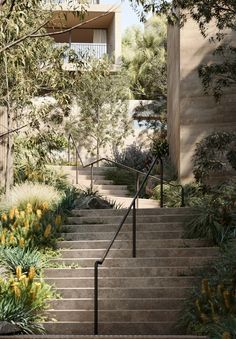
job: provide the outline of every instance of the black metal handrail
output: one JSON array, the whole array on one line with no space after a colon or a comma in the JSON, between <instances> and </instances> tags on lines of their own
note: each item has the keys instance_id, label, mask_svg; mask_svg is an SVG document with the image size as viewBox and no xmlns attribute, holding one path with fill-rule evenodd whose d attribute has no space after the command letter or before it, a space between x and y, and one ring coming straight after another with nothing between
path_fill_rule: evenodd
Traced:
<instances>
[{"instance_id":1,"label":"black metal handrail","mask_svg":"<svg viewBox=\"0 0 236 339\"><path fill-rule=\"evenodd\" d=\"M103 157L88 164L84 165L77 146L75 141L71 134L70 136L69 134L68 141L68 162L70 162L70 141L71 139L73 143L76 151L76 184L78 184L78 173L79 175L78 159L79 159L82 166L82 168L86 168L91 167L91 172L90 177L91 183L90 187L92 192L93 190L93 181L94 183L93 177L94 177L93 173L94 165L99 163L100 162L105 161L115 165L117 167L119 167L127 170L136 174L136 193L139 189L140 176L144 176L145 177L147 173L140 171L136 169L117 162L113 160ZM165 184L173 187L180 188L181 192L181 207L185 207L185 196L184 187L180 184L173 184L165 180L164 179L164 174L163 161L161 157L157 156L159 160L160 164L160 177L154 176L150 174L149 177L150 178L160 182L161 183L160 188L160 208L164 207L164 189L163 185Z\"/></svg>"},{"instance_id":2,"label":"black metal handrail","mask_svg":"<svg viewBox=\"0 0 236 339\"><path fill-rule=\"evenodd\" d=\"M133 215L132 246L132 255L134 259L136 256L136 201L140 194L154 167L157 162L161 160L161 159L158 155L153 162L150 168L146 174L144 179L138 191L135 195L127 211L121 221L115 234L110 242L110 243L103 256L101 259L96 261L94 265L94 335L98 335L98 315L99 311L98 298L98 269L104 262L112 246L120 232L128 216L132 209L133 209Z\"/></svg>"},{"instance_id":3,"label":"black metal handrail","mask_svg":"<svg viewBox=\"0 0 236 339\"><path fill-rule=\"evenodd\" d=\"M69 137L68 154L68 162L70 159L70 138L73 142L76 150L76 180L78 184L78 160L79 158L83 168L91 167L91 189L93 189L93 169L94 165L102 161L106 161L137 174L137 190L135 195L130 205L122 219L117 229L117 230L104 253L103 257L95 262L94 267L94 334L98 335L99 314L98 293L98 278L99 268L104 262L108 254L127 219L128 215L130 214L131 210L133 211L132 216L132 255L134 259L136 256L136 221L137 217L136 208L136 204L146 182L150 178L160 181L160 207L163 207L164 205L163 187L164 183L174 187L181 187L181 207L184 207L185 205L184 189L182 185L177 185L166 182L163 179L164 175L163 170L163 161L161 157L157 156L154 160L147 173L145 173L125 165L116 162L112 160L106 158L102 158L92 162L84 166L80 156L79 151L74 140L72 136ZM151 172L158 161L160 164L160 177L152 176ZM145 176L140 186L139 181L140 175Z\"/></svg>"}]
</instances>

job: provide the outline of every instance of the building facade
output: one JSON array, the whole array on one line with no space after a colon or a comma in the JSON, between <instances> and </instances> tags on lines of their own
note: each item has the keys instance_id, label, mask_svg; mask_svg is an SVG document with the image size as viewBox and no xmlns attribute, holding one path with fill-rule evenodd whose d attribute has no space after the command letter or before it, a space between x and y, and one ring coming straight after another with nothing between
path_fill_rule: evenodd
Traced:
<instances>
[{"instance_id":1,"label":"building facade","mask_svg":"<svg viewBox=\"0 0 236 339\"><path fill-rule=\"evenodd\" d=\"M79 24L82 24L78 27L65 33L54 36L55 41L58 46L68 45L70 49L74 50L79 55L85 55L98 58L102 58L104 55L108 55L113 61L114 67L119 67L121 59L121 31L120 27L121 21L121 9L119 5L109 4L104 4L100 3L100 0L91 0L89 4L85 6L86 12L82 19L76 12L80 10L82 5L81 5L79 0L45 0L45 6L53 10L53 18L47 28L48 32L54 32L73 27ZM68 59L67 62L69 64Z\"/></svg>"},{"instance_id":2,"label":"building facade","mask_svg":"<svg viewBox=\"0 0 236 339\"><path fill-rule=\"evenodd\" d=\"M236 85L225 90L220 102L218 104L214 97L204 93L202 82L199 76L199 67L203 64L210 64L213 62L220 61L218 57L213 55L216 45L209 42L209 39L203 37L200 32L197 23L191 19L189 19L181 30L178 26L169 26L168 33L168 137L170 148L170 154L172 161L176 168L178 176L182 183L187 183L194 180L193 173L193 165L192 158L195 150L196 144L208 135L217 131L236 131ZM235 45L236 41L236 34L229 31L226 36L227 42ZM213 22L208 31L210 36L216 34L216 28Z\"/></svg>"}]
</instances>

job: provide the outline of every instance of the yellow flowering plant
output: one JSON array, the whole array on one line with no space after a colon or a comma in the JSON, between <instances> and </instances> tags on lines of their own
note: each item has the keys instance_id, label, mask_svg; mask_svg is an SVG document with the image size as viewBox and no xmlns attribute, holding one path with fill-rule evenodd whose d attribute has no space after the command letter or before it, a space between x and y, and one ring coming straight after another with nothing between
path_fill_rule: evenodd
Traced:
<instances>
[{"instance_id":1,"label":"yellow flowering plant","mask_svg":"<svg viewBox=\"0 0 236 339\"><path fill-rule=\"evenodd\" d=\"M234 244L223 252L222 252L220 257L209 265L195 274L202 277L201 283L192 291L191 295L186 301L185 307L181 315L180 320L181 328L189 334L202 335L206 335L210 338L217 339L227 338L236 339L236 261L235 252L236 248Z\"/></svg>"},{"instance_id":2,"label":"yellow flowering plant","mask_svg":"<svg viewBox=\"0 0 236 339\"><path fill-rule=\"evenodd\" d=\"M49 305L49 301L53 298L57 297L51 286L42 281L35 281L34 276L34 271L32 268L28 275L22 274L22 269L18 267L16 276L12 275L6 279L0 279L0 321L4 321L9 322L15 325L19 328L19 332L28 334L35 333L43 333L44 330L40 322L47 320L45 312Z\"/></svg>"},{"instance_id":3,"label":"yellow flowering plant","mask_svg":"<svg viewBox=\"0 0 236 339\"><path fill-rule=\"evenodd\" d=\"M24 210L13 208L9 211L0 214L0 245L5 246L18 246L22 248L27 247L54 247L56 242L57 235L60 231L62 222L62 216L50 210L47 202L43 202L42 204L35 207L28 202Z\"/></svg>"}]
</instances>

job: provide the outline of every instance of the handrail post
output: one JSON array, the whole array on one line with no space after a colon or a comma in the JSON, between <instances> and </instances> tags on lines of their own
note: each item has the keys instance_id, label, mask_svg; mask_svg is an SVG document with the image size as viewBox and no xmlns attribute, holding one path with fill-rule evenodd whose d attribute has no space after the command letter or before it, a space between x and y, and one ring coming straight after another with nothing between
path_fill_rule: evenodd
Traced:
<instances>
[{"instance_id":1,"label":"handrail post","mask_svg":"<svg viewBox=\"0 0 236 339\"><path fill-rule=\"evenodd\" d=\"M70 141L71 137L69 134L68 139L68 166L70 163Z\"/></svg>"},{"instance_id":2,"label":"handrail post","mask_svg":"<svg viewBox=\"0 0 236 339\"><path fill-rule=\"evenodd\" d=\"M185 187L181 186L181 207L185 207L185 193L184 188Z\"/></svg>"},{"instance_id":3,"label":"handrail post","mask_svg":"<svg viewBox=\"0 0 236 339\"><path fill-rule=\"evenodd\" d=\"M91 184L90 189L91 187L91 193L93 190L93 183L94 179L92 178L94 178L93 165L92 163L91 168Z\"/></svg>"},{"instance_id":4,"label":"handrail post","mask_svg":"<svg viewBox=\"0 0 236 339\"><path fill-rule=\"evenodd\" d=\"M76 150L76 183L78 186L78 154Z\"/></svg>"},{"instance_id":5,"label":"handrail post","mask_svg":"<svg viewBox=\"0 0 236 339\"><path fill-rule=\"evenodd\" d=\"M161 179L160 186L160 207L163 208L164 206L164 189L163 191L164 185L164 177L163 162L162 158L159 158L160 164L160 175Z\"/></svg>"},{"instance_id":6,"label":"handrail post","mask_svg":"<svg viewBox=\"0 0 236 339\"><path fill-rule=\"evenodd\" d=\"M136 204L134 200L133 207L133 251L132 249L133 258L136 258Z\"/></svg>"},{"instance_id":7,"label":"handrail post","mask_svg":"<svg viewBox=\"0 0 236 339\"><path fill-rule=\"evenodd\" d=\"M140 175L141 174L137 173L136 180L136 193L140 192L139 191L140 185ZM137 202L136 207L139 208L139 197L137 197Z\"/></svg>"},{"instance_id":8,"label":"handrail post","mask_svg":"<svg viewBox=\"0 0 236 339\"><path fill-rule=\"evenodd\" d=\"M94 267L94 335L98 335L98 265L99 265L98 261L96 261Z\"/></svg>"}]
</instances>

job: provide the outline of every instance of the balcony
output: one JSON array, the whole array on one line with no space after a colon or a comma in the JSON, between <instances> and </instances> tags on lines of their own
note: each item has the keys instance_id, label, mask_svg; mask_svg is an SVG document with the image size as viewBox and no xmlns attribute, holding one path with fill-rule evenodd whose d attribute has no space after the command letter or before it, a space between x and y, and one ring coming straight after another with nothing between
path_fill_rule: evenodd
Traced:
<instances>
[{"instance_id":1,"label":"balcony","mask_svg":"<svg viewBox=\"0 0 236 339\"><path fill-rule=\"evenodd\" d=\"M85 3L84 1L76 0L42 0L43 5L49 6L54 8L55 7L59 9L73 9L77 10L77 9L80 5L84 5ZM94 4L99 4L100 2L100 0L89 0L85 2L89 5Z\"/></svg>"},{"instance_id":2,"label":"balcony","mask_svg":"<svg viewBox=\"0 0 236 339\"><path fill-rule=\"evenodd\" d=\"M100 59L105 55L107 54L107 44L105 43L73 43L69 44L65 43L56 43L57 48L58 47L62 47L67 46L76 53L79 57L83 58L83 56L95 58ZM68 56L66 59L67 63L68 61Z\"/></svg>"}]
</instances>

